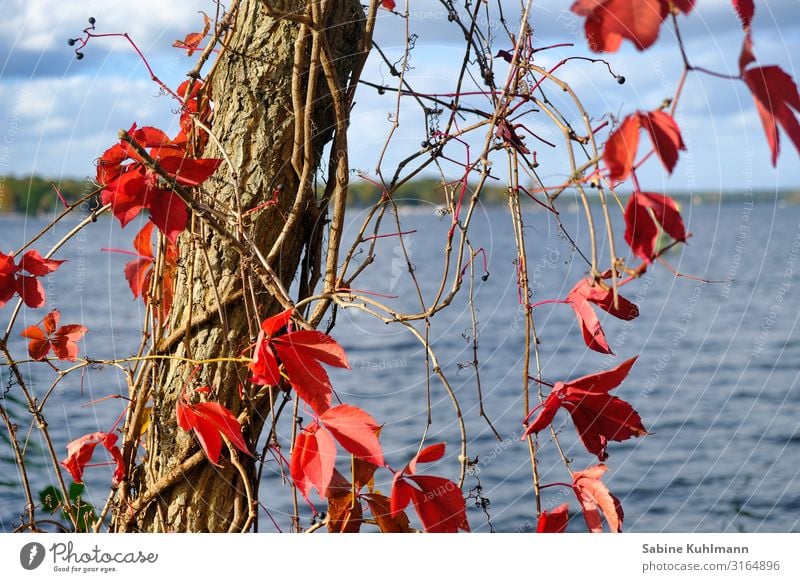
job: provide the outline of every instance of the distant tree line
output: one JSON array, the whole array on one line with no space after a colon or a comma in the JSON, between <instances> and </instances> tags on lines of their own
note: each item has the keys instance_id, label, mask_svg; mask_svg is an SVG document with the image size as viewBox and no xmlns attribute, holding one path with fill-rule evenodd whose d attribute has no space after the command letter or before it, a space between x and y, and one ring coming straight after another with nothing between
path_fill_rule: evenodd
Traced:
<instances>
[{"instance_id":1,"label":"distant tree line","mask_svg":"<svg viewBox=\"0 0 800 582\"><path fill-rule=\"evenodd\" d=\"M56 186L69 204L94 190L95 186L90 180L64 179L55 180L38 176L17 177L5 176L0 176L0 212L5 213L13 212L34 215L52 212L54 208L62 207L62 203L58 199L56 192Z\"/></svg>"},{"instance_id":2,"label":"distant tree line","mask_svg":"<svg viewBox=\"0 0 800 582\"><path fill-rule=\"evenodd\" d=\"M97 188L92 179L53 179L37 176L18 177L0 176L0 213L17 213L31 215L48 213L61 206L56 193L55 184L67 202L72 203ZM445 206L448 196L457 199L461 194L462 184L457 181L443 186L437 179L419 178L403 185L396 190L393 197L398 204L406 206L426 205ZM348 188L348 201L355 206L371 206L381 199L382 191L377 185L362 179L353 179ZM670 193L673 197L685 203L691 197L694 203L718 203L721 198L735 197L744 193L697 192L693 193ZM760 191L747 194L755 200L769 200L780 199L787 203L794 204L800 203L800 190L784 190L779 192L771 191ZM506 202L507 192L505 187L488 185L483 187L481 194L482 203L490 205ZM468 186L464 196L468 199L472 194L472 188Z\"/></svg>"}]
</instances>

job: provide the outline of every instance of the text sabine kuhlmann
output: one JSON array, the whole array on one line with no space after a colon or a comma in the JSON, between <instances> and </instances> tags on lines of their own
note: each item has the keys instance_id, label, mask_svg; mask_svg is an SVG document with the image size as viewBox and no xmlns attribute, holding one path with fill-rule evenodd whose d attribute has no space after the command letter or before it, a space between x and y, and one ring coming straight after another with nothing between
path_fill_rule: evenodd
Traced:
<instances>
[{"instance_id":1,"label":"text sabine kuhlmann","mask_svg":"<svg viewBox=\"0 0 800 582\"><path fill-rule=\"evenodd\" d=\"M684 554L748 554L750 549L746 546L723 546L711 544L700 544L688 543L684 545L652 544L646 543L642 545L642 553L648 554L652 553L659 554Z\"/></svg>"}]
</instances>

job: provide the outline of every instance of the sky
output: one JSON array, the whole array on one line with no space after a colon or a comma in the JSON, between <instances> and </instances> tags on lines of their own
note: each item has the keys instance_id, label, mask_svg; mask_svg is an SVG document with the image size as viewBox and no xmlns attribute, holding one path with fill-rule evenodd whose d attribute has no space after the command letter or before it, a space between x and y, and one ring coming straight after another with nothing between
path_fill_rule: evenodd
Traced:
<instances>
[{"instance_id":1,"label":"sky","mask_svg":"<svg viewBox=\"0 0 800 582\"><path fill-rule=\"evenodd\" d=\"M113 0L0 0L3 18L0 22L0 176L37 174L80 178L94 174L94 161L115 141L118 130L132 124L159 126L170 134L178 132L173 101L159 93L131 46L121 39L96 39L85 50L85 58L77 61L65 40L80 33L90 15L97 19L98 32L127 32L134 39L159 77L175 88L195 62L171 44L201 27L200 9L214 15L215 5L211 0L139 0L132 2ZM677 115L688 148L671 176L667 176L655 159L645 165L642 174L643 189L689 191L800 188L800 160L792 143L782 135L782 151L777 167L771 165L763 130L747 88L740 82L693 74L688 79ZM674 93L682 68L673 30L664 25L658 42L647 52L639 52L626 43L622 51L605 56L615 73L627 79L619 86L603 65L574 60L558 71L579 95L593 120L603 120L639 109L654 109ZM436 0L409 0L409 31L417 37L407 77L417 92L444 93L450 91L463 55L463 37ZM697 0L695 12L678 20L691 62L723 74L736 74L743 34L730 0ZM800 0L757 0L753 36L759 65L777 64L797 79L800 75ZM363 86L356 99L351 128L351 165L372 175L389 131L396 98ZM568 42L575 45L542 52L538 64L548 67L569 56L587 55L581 21L569 12L570 0L537 0L530 16L537 46ZM423 118L412 98L400 101L400 126L381 168L389 173L399 161L418 150L426 132ZM405 20L382 9L374 40L390 58L399 58L404 46ZM555 184L569 174L563 147L554 151L528 136L527 142L540 153L540 172L545 180ZM543 114L531 114L524 119L526 127L547 140L560 138ZM380 83L395 81L374 52L365 70L364 79ZM497 49L511 49L492 11L486 19ZM508 20L519 14L519 1L502 1ZM486 98L478 95L466 101L485 108ZM477 138L469 143L475 151L483 140ZM457 179L458 167L446 169Z\"/></svg>"}]
</instances>

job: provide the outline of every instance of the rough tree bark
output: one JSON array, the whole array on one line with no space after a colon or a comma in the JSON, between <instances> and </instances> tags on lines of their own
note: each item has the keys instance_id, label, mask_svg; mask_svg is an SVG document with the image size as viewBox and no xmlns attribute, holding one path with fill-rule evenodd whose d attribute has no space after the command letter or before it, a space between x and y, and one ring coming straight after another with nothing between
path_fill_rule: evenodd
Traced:
<instances>
[{"instance_id":1,"label":"rough tree bark","mask_svg":"<svg viewBox=\"0 0 800 582\"><path fill-rule=\"evenodd\" d=\"M340 88L346 88L363 46L364 12L357 0L308 1L265 2L245 0L240 3L232 27L223 41L225 48L210 75L214 106L213 131L234 170L223 163L211 188L215 208L246 211L267 203L278 189L278 204L252 212L245 220L228 223L232 235L240 240L252 240L266 258L288 220L292 224L270 265L286 289L292 285L304 254L312 258L320 253L319 227L326 212L318 207L309 170L321 164L324 146L334 136L335 116L330 94L319 60L322 43L329 47ZM153 416L147 438L147 457L134 473L126 507L117 507L117 529L144 531L238 531L248 526L255 508L247 506L246 485L255 488L255 462L240 453L241 471L234 466L224 452L220 468L199 457L196 439L176 426L176 403L194 367L178 360L152 367L141 387L152 400ZM202 217L195 217L180 241L181 257L173 310L162 338L156 338L157 353L199 360L239 356L254 340L258 321L283 309L253 274L256 260L236 252L228 239L203 224ZM245 435L253 450L270 411L270 392L252 390L243 364L219 363L200 366L193 380L216 389L215 398L238 414L246 412ZM296 137L299 102L312 139L310 143ZM321 25L315 27L278 17L278 12L308 15ZM212 139L204 156L221 157L220 149ZM240 385L253 400L244 405L238 395ZM315 84L312 99L308 99L309 83ZM177 479L169 479L184 464Z\"/></svg>"}]
</instances>

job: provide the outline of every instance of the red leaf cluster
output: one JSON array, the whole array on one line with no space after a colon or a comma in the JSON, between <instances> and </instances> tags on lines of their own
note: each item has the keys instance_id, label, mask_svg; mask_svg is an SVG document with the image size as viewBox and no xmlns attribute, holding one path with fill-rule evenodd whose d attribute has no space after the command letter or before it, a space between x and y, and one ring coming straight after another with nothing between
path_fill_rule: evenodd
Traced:
<instances>
[{"instance_id":1,"label":"red leaf cluster","mask_svg":"<svg viewBox=\"0 0 800 582\"><path fill-rule=\"evenodd\" d=\"M67 458L61 463L69 472L75 483L83 483L82 477L86 466L91 459L97 445L101 444L111 455L116 465L113 477L113 485L117 486L125 477L125 467L120 449L116 444L118 439L116 434L100 432L85 435L67 444Z\"/></svg>"},{"instance_id":2,"label":"red leaf cluster","mask_svg":"<svg viewBox=\"0 0 800 582\"><path fill-rule=\"evenodd\" d=\"M571 7L572 12L587 19L584 24L587 39L590 49L595 52L614 52L618 50L623 39L629 39L640 51L650 47L657 39L661 24L669 13L671 4L684 13L689 13L694 5L694 0L577 0Z\"/></svg>"},{"instance_id":3,"label":"red leaf cluster","mask_svg":"<svg viewBox=\"0 0 800 582\"><path fill-rule=\"evenodd\" d=\"M178 402L176 410L178 427L188 432L193 430L205 454L213 464L219 465L223 435L238 449L247 455L252 456L243 437L241 425L238 420L229 409L216 402L200 402L196 404L190 404L183 398Z\"/></svg>"},{"instance_id":4,"label":"red leaf cluster","mask_svg":"<svg viewBox=\"0 0 800 582\"><path fill-rule=\"evenodd\" d=\"M459 529L469 533L470 529L466 516L466 505L460 489L456 483L442 477L417 475L417 464L437 461L442 458L445 452L445 443L428 446L417 454L402 470L395 473L391 493L391 516L397 516L412 502L426 532L433 533L456 533Z\"/></svg>"},{"instance_id":5,"label":"red leaf cluster","mask_svg":"<svg viewBox=\"0 0 800 582\"><path fill-rule=\"evenodd\" d=\"M124 227L143 210L148 210L152 221L171 242L176 242L177 236L185 229L188 216L187 204L171 189L169 184L164 184L160 176L145 164L137 152L125 140L121 141L104 152L97 164L97 182L104 186L101 197L104 204L111 204L114 215ZM153 127L138 128L135 123L128 132L134 141L145 150L177 184L188 187L198 186L210 177L221 163L221 159L195 159L186 151L187 141L171 141L162 131Z\"/></svg>"},{"instance_id":6,"label":"red leaf cluster","mask_svg":"<svg viewBox=\"0 0 800 582\"><path fill-rule=\"evenodd\" d=\"M346 450L357 458L376 466L381 466L385 464L377 433L379 428L374 418L358 407L343 404L328 409L298 434L290 464L290 471L294 482L304 497L309 498L312 487L317 489L320 497L324 497L333 477L336 454L336 440Z\"/></svg>"},{"instance_id":7,"label":"red leaf cluster","mask_svg":"<svg viewBox=\"0 0 800 582\"><path fill-rule=\"evenodd\" d=\"M15 263L13 255L6 255L0 251L0 308L4 307L16 292L28 307L35 308L43 307L46 302L46 298L43 286L38 277L44 276L57 270L64 261L43 258L37 250L28 250L22 257L19 263Z\"/></svg>"},{"instance_id":8,"label":"red leaf cluster","mask_svg":"<svg viewBox=\"0 0 800 582\"><path fill-rule=\"evenodd\" d=\"M280 364L282 364L290 383L301 399L309 405L317 415L321 415L331 407L332 387L328 376L321 363L342 368L349 368L345 352L335 340L323 332L306 330L292 331L276 337L278 332L289 324L293 310L288 309L283 312L264 320L256 343L252 362L248 366L253 373L252 382L261 385L277 385L280 381Z\"/></svg>"},{"instance_id":9,"label":"red leaf cluster","mask_svg":"<svg viewBox=\"0 0 800 582\"><path fill-rule=\"evenodd\" d=\"M45 316L42 322L43 329L37 326L29 326L20 335L30 340L28 348L30 357L35 360L44 360L51 349L58 359L72 361L76 359L79 349L77 343L88 331L86 327L76 324L66 325L59 328L60 310L54 310Z\"/></svg>"},{"instance_id":10,"label":"red leaf cluster","mask_svg":"<svg viewBox=\"0 0 800 582\"><path fill-rule=\"evenodd\" d=\"M178 247L170 241L166 241L163 269L158 279L161 287L157 298L151 296L152 279L156 263L151 244L152 234L154 223L148 222L135 237L133 245L139 257L127 263L124 268L125 277L135 298L142 297L146 304L153 302L156 306L154 312L159 321L165 322L172 305L178 257Z\"/></svg>"},{"instance_id":11,"label":"red leaf cluster","mask_svg":"<svg viewBox=\"0 0 800 582\"><path fill-rule=\"evenodd\" d=\"M688 239L683 221L675 201L666 195L651 193L646 193L635 191L631 196L626 207L624 216L626 225L625 239L631 248L634 254L649 264L655 258L657 250L656 246L660 235L661 230L677 241L684 242Z\"/></svg>"},{"instance_id":12,"label":"red leaf cluster","mask_svg":"<svg viewBox=\"0 0 800 582\"><path fill-rule=\"evenodd\" d=\"M557 382L548 396L540 406L540 411L527 428L522 439L533 433L537 433L550 425L559 409L564 408L571 416L581 440L588 451L596 456L602 461L608 457L606 450L608 441L621 441L648 434L639 416L629 403L608 394L624 380L637 358L633 357L612 369L565 382ZM536 411L534 408L529 417Z\"/></svg>"},{"instance_id":13,"label":"red leaf cluster","mask_svg":"<svg viewBox=\"0 0 800 582\"><path fill-rule=\"evenodd\" d=\"M612 494L601 480L602 476L608 469L603 463L582 471L577 471L573 473L572 487L581 506L586 523L592 533L599 533L603 531L600 511L605 518L611 532L619 534L622 530L622 525L624 517L623 509L619 499Z\"/></svg>"},{"instance_id":14,"label":"red leaf cluster","mask_svg":"<svg viewBox=\"0 0 800 582\"><path fill-rule=\"evenodd\" d=\"M639 129L644 128L650 138L656 153L667 171L671 174L677 162L679 151L686 149L678 126L672 116L662 111L657 110L646 112L638 112L626 117L621 124L610 136L605 146L603 155L605 164L609 170L609 178L613 181L621 181L626 179L633 169L639 142Z\"/></svg>"},{"instance_id":15,"label":"red leaf cluster","mask_svg":"<svg viewBox=\"0 0 800 582\"><path fill-rule=\"evenodd\" d=\"M614 305L614 297L613 290L601 286L589 278L584 278L575 285L568 295L566 301L574 310L582 331L583 337L588 348L601 353L613 354L600 323L599 319L590 304L592 303L619 319L628 320L635 319L639 314L638 307L622 296L617 295L617 306ZM603 279L608 279L612 276L610 270L603 275Z\"/></svg>"}]
</instances>

